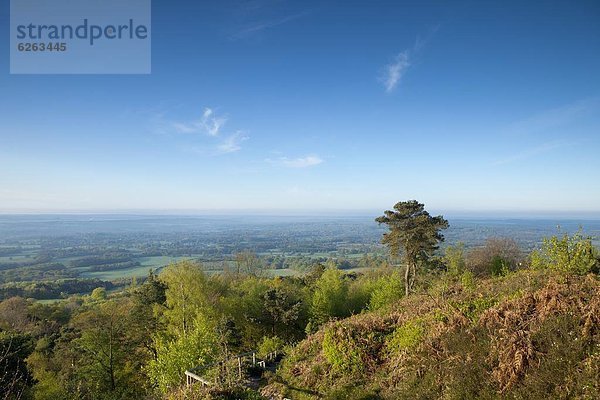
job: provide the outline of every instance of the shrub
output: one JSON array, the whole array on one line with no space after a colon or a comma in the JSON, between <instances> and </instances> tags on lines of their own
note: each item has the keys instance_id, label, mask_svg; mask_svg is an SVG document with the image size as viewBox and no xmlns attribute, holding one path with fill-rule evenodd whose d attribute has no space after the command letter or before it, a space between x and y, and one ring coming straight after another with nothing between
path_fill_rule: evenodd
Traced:
<instances>
[{"instance_id":1,"label":"shrub","mask_svg":"<svg viewBox=\"0 0 600 400\"><path fill-rule=\"evenodd\" d=\"M421 320L414 320L406 323L397 328L391 335L387 342L387 346L390 351L395 352L411 350L419 345L425 333L425 330Z\"/></svg>"},{"instance_id":2,"label":"shrub","mask_svg":"<svg viewBox=\"0 0 600 400\"><path fill-rule=\"evenodd\" d=\"M329 267L315 283L315 291L313 295L310 310L312 325L317 326L326 322L333 317L343 317L347 316L348 284L342 271L335 269Z\"/></svg>"},{"instance_id":3,"label":"shrub","mask_svg":"<svg viewBox=\"0 0 600 400\"><path fill-rule=\"evenodd\" d=\"M465 271L461 274L460 278L461 280L461 284L464 289L468 291L471 291L475 289L475 282L473 273L470 271Z\"/></svg>"},{"instance_id":4,"label":"shrub","mask_svg":"<svg viewBox=\"0 0 600 400\"><path fill-rule=\"evenodd\" d=\"M382 277L378 280L377 280L369 302L369 309L374 310L382 308L394 303L403 297L404 291L404 284L400 272L396 270L390 275Z\"/></svg>"},{"instance_id":5,"label":"shrub","mask_svg":"<svg viewBox=\"0 0 600 400\"><path fill-rule=\"evenodd\" d=\"M463 315L473 322L475 322L481 314L481 313L497 304L497 300L493 298L479 297L459 304L458 303L457 307Z\"/></svg>"},{"instance_id":6,"label":"shrub","mask_svg":"<svg viewBox=\"0 0 600 400\"><path fill-rule=\"evenodd\" d=\"M522 253L520 248L514 240L509 238L490 238L486 240L485 244L470 251L467 258L467 266L476 276L488 276L497 273L501 273L503 269L512 270L516 270L522 260Z\"/></svg>"},{"instance_id":7,"label":"shrub","mask_svg":"<svg viewBox=\"0 0 600 400\"><path fill-rule=\"evenodd\" d=\"M542 248L531 253L530 259L532 268L537 269L548 269L570 274L583 275L598 269L598 251L592 244L591 238L583 238L579 232L571 236L565 234L560 238L553 236L549 238L544 238Z\"/></svg>"},{"instance_id":8,"label":"shrub","mask_svg":"<svg viewBox=\"0 0 600 400\"><path fill-rule=\"evenodd\" d=\"M444 258L444 262L446 266L447 271L450 276L457 277L461 275L465 269L466 265L464 255L464 243L460 242L455 246L448 246L445 251Z\"/></svg>"},{"instance_id":9,"label":"shrub","mask_svg":"<svg viewBox=\"0 0 600 400\"><path fill-rule=\"evenodd\" d=\"M500 256L496 255L497 256L494 256L491 262L491 272L492 276L506 276L510 271L510 265L509 261L506 260Z\"/></svg>"},{"instance_id":10,"label":"shrub","mask_svg":"<svg viewBox=\"0 0 600 400\"><path fill-rule=\"evenodd\" d=\"M271 337L264 337L262 341L258 347L258 356L262 358L266 357L270 353L277 351L282 351L284 344L283 340L276 336Z\"/></svg>"},{"instance_id":11,"label":"shrub","mask_svg":"<svg viewBox=\"0 0 600 400\"><path fill-rule=\"evenodd\" d=\"M188 369L211 362L216 356L217 343L214 332L214 329L209 322L198 319L195 323L193 329L186 334L173 338L157 338L155 342L157 357L149 362L146 368L146 372L154 386L164 393L175 387L179 386L183 381L183 376L182 372Z\"/></svg>"},{"instance_id":12,"label":"shrub","mask_svg":"<svg viewBox=\"0 0 600 400\"><path fill-rule=\"evenodd\" d=\"M323 353L335 372L350 373L361 372L364 368L364 364L362 359L360 346L349 327L339 323L335 323L325 329L322 347Z\"/></svg>"}]
</instances>

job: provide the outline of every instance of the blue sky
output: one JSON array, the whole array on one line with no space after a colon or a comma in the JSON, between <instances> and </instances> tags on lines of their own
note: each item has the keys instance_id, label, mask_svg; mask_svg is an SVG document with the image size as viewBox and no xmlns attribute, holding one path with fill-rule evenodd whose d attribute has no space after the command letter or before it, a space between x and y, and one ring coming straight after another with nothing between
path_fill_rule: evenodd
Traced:
<instances>
[{"instance_id":1,"label":"blue sky","mask_svg":"<svg viewBox=\"0 0 600 400\"><path fill-rule=\"evenodd\" d=\"M8 75L8 3L3 1L0 22L5 39L0 44L0 212L71 211L213 211L254 210L271 211L382 210L400 200L417 199L433 210L450 213L600 213L600 4L596 1L465 2L341 1L153 1L151 75Z\"/></svg>"}]
</instances>

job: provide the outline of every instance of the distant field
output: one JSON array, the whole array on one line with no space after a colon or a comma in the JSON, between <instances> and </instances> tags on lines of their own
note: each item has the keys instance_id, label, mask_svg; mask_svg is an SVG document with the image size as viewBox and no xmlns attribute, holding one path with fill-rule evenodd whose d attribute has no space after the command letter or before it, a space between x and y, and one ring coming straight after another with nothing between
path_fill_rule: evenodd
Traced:
<instances>
[{"instance_id":1,"label":"distant field","mask_svg":"<svg viewBox=\"0 0 600 400\"><path fill-rule=\"evenodd\" d=\"M139 261L141 265L137 267L126 269L112 270L106 271L88 272L86 271L81 273L81 276L87 278L96 278L104 280L112 280L124 278L147 276L150 269L154 270L159 269L169 264L190 257L153 256L155 257L142 257L134 260Z\"/></svg>"},{"instance_id":2,"label":"distant field","mask_svg":"<svg viewBox=\"0 0 600 400\"><path fill-rule=\"evenodd\" d=\"M351 268L343 271L349 272L362 273L374 270L374 268L368 267L360 267L356 268Z\"/></svg>"},{"instance_id":3,"label":"distant field","mask_svg":"<svg viewBox=\"0 0 600 400\"><path fill-rule=\"evenodd\" d=\"M299 271L291 269L269 269L271 270L266 270L268 274L275 276L293 276L301 274Z\"/></svg>"},{"instance_id":4,"label":"distant field","mask_svg":"<svg viewBox=\"0 0 600 400\"><path fill-rule=\"evenodd\" d=\"M22 262L31 260L32 256L22 255L24 254L20 254L18 255L4 256L0 256L0 263L1 263Z\"/></svg>"},{"instance_id":5,"label":"distant field","mask_svg":"<svg viewBox=\"0 0 600 400\"><path fill-rule=\"evenodd\" d=\"M7 263L28 261L34 258L37 254L38 249L34 248L24 248L22 249L10 254L0 256L0 263L6 262Z\"/></svg>"},{"instance_id":6,"label":"distant field","mask_svg":"<svg viewBox=\"0 0 600 400\"><path fill-rule=\"evenodd\" d=\"M39 300L35 300L35 302L43 304L51 304L65 300L66 299L59 298L57 299L49 299Z\"/></svg>"}]
</instances>

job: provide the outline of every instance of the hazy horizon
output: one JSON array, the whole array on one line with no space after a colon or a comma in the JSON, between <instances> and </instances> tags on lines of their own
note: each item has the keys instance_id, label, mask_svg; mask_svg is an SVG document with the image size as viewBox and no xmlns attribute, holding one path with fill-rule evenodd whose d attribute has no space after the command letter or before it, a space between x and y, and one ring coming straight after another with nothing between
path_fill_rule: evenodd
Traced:
<instances>
[{"instance_id":1,"label":"hazy horizon","mask_svg":"<svg viewBox=\"0 0 600 400\"><path fill-rule=\"evenodd\" d=\"M221 210L214 210L18 210L12 211L0 210L0 216L94 216L171 217L228 217L232 216L251 217L350 217L373 217L382 214L384 210L326 210L239 210ZM500 210L476 211L454 210L438 210L432 209L430 215L440 214L452 219L547 219L582 220L600 220L600 212L572 211L542 211L524 210L520 211Z\"/></svg>"}]
</instances>

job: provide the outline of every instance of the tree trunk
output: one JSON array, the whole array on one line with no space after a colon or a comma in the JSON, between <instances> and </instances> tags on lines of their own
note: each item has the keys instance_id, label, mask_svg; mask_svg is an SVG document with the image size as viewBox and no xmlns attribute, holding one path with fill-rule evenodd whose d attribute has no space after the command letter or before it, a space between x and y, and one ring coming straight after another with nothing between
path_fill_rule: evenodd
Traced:
<instances>
[{"instance_id":1,"label":"tree trunk","mask_svg":"<svg viewBox=\"0 0 600 400\"><path fill-rule=\"evenodd\" d=\"M405 271L405 296L408 296L410 292L410 270L411 266L410 263L407 263Z\"/></svg>"},{"instance_id":2,"label":"tree trunk","mask_svg":"<svg viewBox=\"0 0 600 400\"><path fill-rule=\"evenodd\" d=\"M416 278L416 263L413 263L412 266L412 271L410 279L410 290L413 291Z\"/></svg>"}]
</instances>

